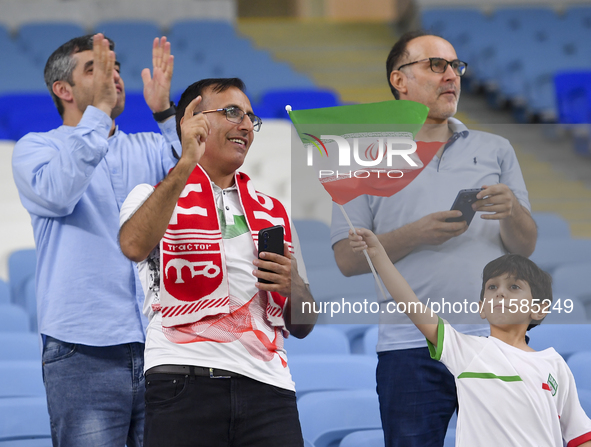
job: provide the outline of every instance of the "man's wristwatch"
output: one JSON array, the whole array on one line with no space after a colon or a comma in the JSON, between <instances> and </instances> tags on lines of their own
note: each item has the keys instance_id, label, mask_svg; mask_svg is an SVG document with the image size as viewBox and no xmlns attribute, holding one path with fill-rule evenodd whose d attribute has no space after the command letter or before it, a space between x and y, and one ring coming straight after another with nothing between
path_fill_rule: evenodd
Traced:
<instances>
[{"instance_id":1,"label":"man's wristwatch","mask_svg":"<svg viewBox=\"0 0 591 447\"><path fill-rule=\"evenodd\" d=\"M157 122L162 122L170 117L175 115L176 114L176 110L175 105L173 101L170 101L170 107L164 111L152 113L154 118Z\"/></svg>"}]
</instances>

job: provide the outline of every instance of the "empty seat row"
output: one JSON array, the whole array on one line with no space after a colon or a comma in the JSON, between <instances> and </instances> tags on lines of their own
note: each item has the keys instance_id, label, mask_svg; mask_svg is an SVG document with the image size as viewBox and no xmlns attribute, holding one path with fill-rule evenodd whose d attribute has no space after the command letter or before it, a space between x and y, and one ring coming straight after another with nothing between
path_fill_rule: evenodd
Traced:
<instances>
[{"instance_id":1,"label":"empty seat row","mask_svg":"<svg viewBox=\"0 0 591 447\"><path fill-rule=\"evenodd\" d=\"M62 120L57 111L56 107L47 91L33 93L8 93L0 94L0 140L17 140L29 132L45 132L58 127L62 124ZM296 111L298 109L335 106L340 104L337 94L331 90L316 88L312 89L308 88L299 89L291 88L262 91L260 101L252 101L253 111L262 118L287 118L284 105L291 104ZM152 112L146 104L142 93L136 92L126 92L125 110L116 120L118 126L127 133L148 132L159 132L158 127L152 116ZM192 70L184 81L179 80L178 86L183 89L192 83L207 75ZM173 79L179 78L176 68ZM34 112L36 119L31 121L30 117ZM180 92L173 99L178 102Z\"/></svg>"},{"instance_id":2,"label":"empty seat row","mask_svg":"<svg viewBox=\"0 0 591 447\"><path fill-rule=\"evenodd\" d=\"M308 77L295 71L287 64L274 60L268 52L253 47L249 40L237 34L230 23L222 21L208 21L188 20L174 23L168 31L168 36L175 59L175 75L172 82L172 92L179 92L192 82L206 77L242 77L248 86L250 95L258 99L264 90L280 88L313 88L314 84ZM24 24L12 39L5 29L0 27L0 51L10 65L20 70L16 80L12 69L9 73L0 73L0 92L40 91L44 89L43 69L48 58L55 49L73 37L83 35L88 31L73 23L40 23ZM115 50L121 66L121 73L128 91L142 91L141 70L152 66L152 43L155 38L163 35L163 31L152 21L111 21L97 24L92 32L101 32L115 41Z\"/></svg>"},{"instance_id":3,"label":"empty seat row","mask_svg":"<svg viewBox=\"0 0 591 447\"><path fill-rule=\"evenodd\" d=\"M558 15L553 9L541 7L507 8L497 8L490 17L478 9L462 8L443 8L427 10L422 13L423 27L441 35L450 41L455 47L459 58L469 63L468 78L469 84L486 87L491 104L495 105L510 101L514 107L516 117L525 120L533 116L550 121L557 117L557 111L554 76L561 71L579 69L591 69L591 52L585 43L591 34L591 7L568 8L564 15Z\"/></svg>"}]
</instances>

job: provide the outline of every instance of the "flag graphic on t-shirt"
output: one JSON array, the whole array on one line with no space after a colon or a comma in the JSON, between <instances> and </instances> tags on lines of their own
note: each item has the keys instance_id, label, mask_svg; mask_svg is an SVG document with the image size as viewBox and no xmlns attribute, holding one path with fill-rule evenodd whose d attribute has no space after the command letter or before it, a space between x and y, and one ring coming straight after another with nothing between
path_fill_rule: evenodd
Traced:
<instances>
[{"instance_id":1,"label":"flag graphic on t-shirt","mask_svg":"<svg viewBox=\"0 0 591 447\"><path fill-rule=\"evenodd\" d=\"M553 397L554 396L557 394L558 384L552 375L550 373L547 381L547 385L550 389L548 390L551 391Z\"/></svg>"}]
</instances>

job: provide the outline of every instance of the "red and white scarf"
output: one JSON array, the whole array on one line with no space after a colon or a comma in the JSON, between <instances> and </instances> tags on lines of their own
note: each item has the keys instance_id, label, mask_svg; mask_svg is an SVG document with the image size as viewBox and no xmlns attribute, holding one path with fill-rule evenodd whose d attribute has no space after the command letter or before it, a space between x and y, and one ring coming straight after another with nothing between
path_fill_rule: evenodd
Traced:
<instances>
[{"instance_id":1,"label":"red and white scarf","mask_svg":"<svg viewBox=\"0 0 591 447\"><path fill-rule=\"evenodd\" d=\"M179 198L166 231L160 243L160 301L163 328L194 323L209 315L229 313L229 285L222 237L214 193L209 177L198 164L191 174ZM255 246L258 247L258 233L261 229L280 224L284 227L285 239L292 253L291 228L286 210L278 200L255 191L252 181L244 173L236 173L235 178L240 200ZM272 326L286 327L283 316L287 299L275 292L269 292L266 315Z\"/></svg>"}]
</instances>

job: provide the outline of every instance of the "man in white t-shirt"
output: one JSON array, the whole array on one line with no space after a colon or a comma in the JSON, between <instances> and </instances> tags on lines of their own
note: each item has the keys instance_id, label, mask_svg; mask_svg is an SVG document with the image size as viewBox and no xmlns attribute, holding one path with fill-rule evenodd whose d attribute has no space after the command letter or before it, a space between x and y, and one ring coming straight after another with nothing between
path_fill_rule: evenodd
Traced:
<instances>
[{"instance_id":1,"label":"man in white t-shirt","mask_svg":"<svg viewBox=\"0 0 591 447\"><path fill-rule=\"evenodd\" d=\"M146 419L144 441L146 446L302 446L303 442L291 377L283 344L285 334L304 338L313 328L315 315L301 315L303 301L313 303L295 233L285 210L279 201L256 191L247 175L237 173L262 122L253 112L241 79L204 79L188 87L180 99L177 112L177 130L183 146L182 156L177 165L158 186L140 185L131 192L121 210L120 244L124 254L138 263L139 274L146 294L144 312L149 318L145 355L146 381ZM268 253L257 254L258 231L279 224L285 233L284 255Z\"/></svg>"}]
</instances>

